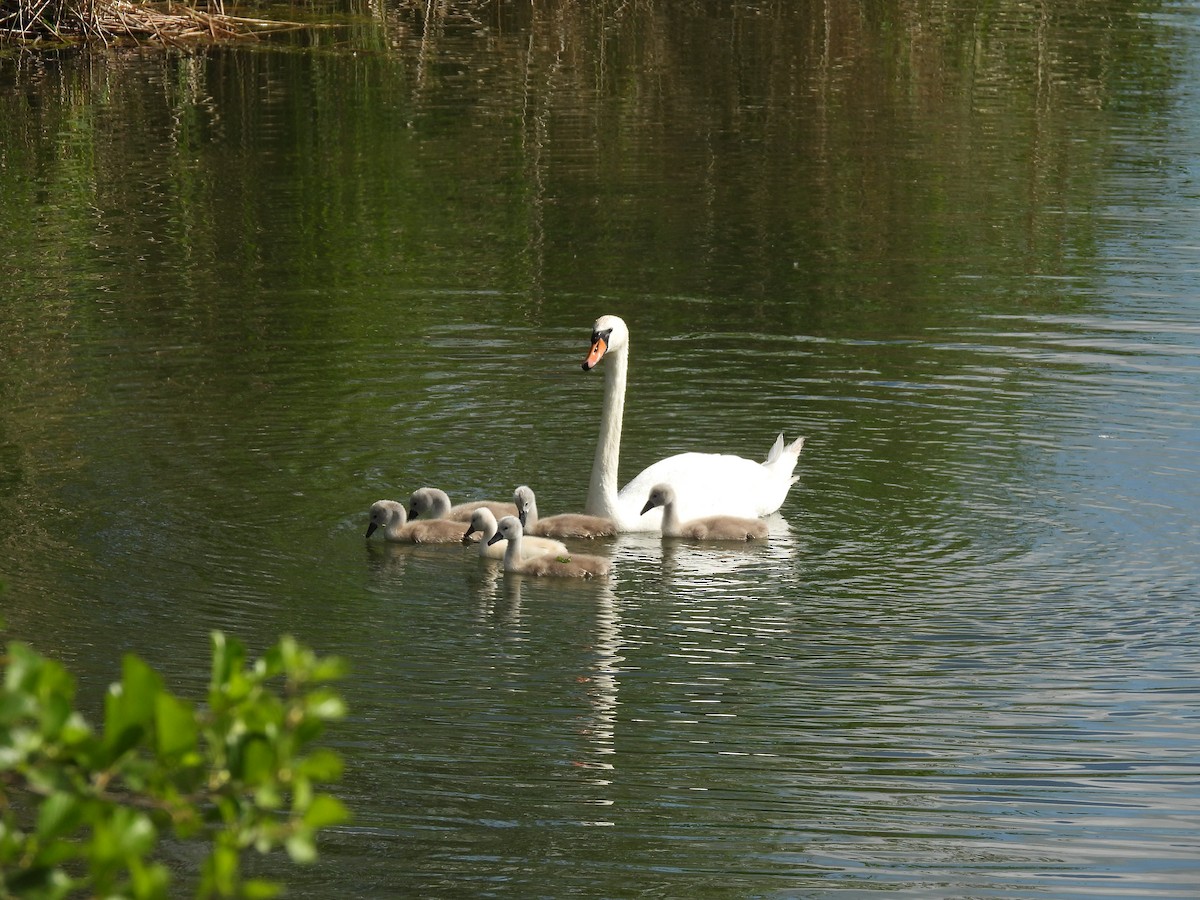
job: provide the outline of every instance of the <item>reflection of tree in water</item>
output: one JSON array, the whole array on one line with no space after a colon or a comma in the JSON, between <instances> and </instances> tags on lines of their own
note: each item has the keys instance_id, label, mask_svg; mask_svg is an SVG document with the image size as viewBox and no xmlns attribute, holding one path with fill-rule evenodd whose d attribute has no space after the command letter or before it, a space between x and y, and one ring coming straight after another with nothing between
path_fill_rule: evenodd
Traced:
<instances>
[{"instance_id":1,"label":"reflection of tree in water","mask_svg":"<svg viewBox=\"0 0 1200 900\"><path fill-rule=\"evenodd\" d=\"M563 274L566 253L596 255L578 271L594 273L605 255L625 259L650 252L662 260L628 275L646 289L647 269L693 270L697 293L775 296L790 289L802 299L820 289L823 274L857 262L864 267L864 283L844 288L844 303L877 303L896 282L928 276L930 265L960 267L980 276L993 271L1060 275L1079 256L1089 259L1095 239L1087 219L1062 215L1064 210L1088 208L1103 167L1111 160L1109 109L1133 83L1143 114L1158 105L1171 68L1140 8L1097 10L1076 2L992 5L984 9L950 5L827 3L813 4L550 3L518 10L473 3L407 4L388 8L404 25L398 49L416 51L415 107L455 110L459 128L500 117L520 124L519 147L497 146L495 159L522 165L527 216L523 258L533 279ZM651 219L645 206L613 202L640 190L648 167L668 184ZM778 327L778 310L742 305L732 315L744 327L747 314L761 316L766 327ZM547 240L567 214L577 238L568 248ZM958 288L933 284L931 301ZM813 310L801 302L793 314L811 317Z\"/></svg>"}]
</instances>

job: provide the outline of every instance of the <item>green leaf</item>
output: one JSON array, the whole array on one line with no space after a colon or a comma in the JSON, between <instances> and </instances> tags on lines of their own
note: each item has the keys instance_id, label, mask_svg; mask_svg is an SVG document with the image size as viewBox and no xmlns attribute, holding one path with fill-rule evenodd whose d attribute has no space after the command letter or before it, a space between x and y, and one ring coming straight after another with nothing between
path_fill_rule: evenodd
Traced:
<instances>
[{"instance_id":1,"label":"green leaf","mask_svg":"<svg viewBox=\"0 0 1200 900\"><path fill-rule=\"evenodd\" d=\"M293 672L307 668L307 664L312 657L311 651L301 647L292 635L283 635L277 643L279 657L286 672Z\"/></svg>"},{"instance_id":2,"label":"green leaf","mask_svg":"<svg viewBox=\"0 0 1200 900\"><path fill-rule=\"evenodd\" d=\"M152 849L157 839L157 831L147 815L122 806L114 806L108 816L94 823L94 835L90 850L92 857L105 864L118 864L143 856Z\"/></svg>"},{"instance_id":3,"label":"green leaf","mask_svg":"<svg viewBox=\"0 0 1200 900\"><path fill-rule=\"evenodd\" d=\"M341 756L333 751L321 748L316 750L297 764L298 773L318 782L331 782L340 780L343 768Z\"/></svg>"},{"instance_id":4,"label":"green leaf","mask_svg":"<svg viewBox=\"0 0 1200 900\"><path fill-rule=\"evenodd\" d=\"M127 654L123 659L123 673L121 683L110 686L105 705L106 710L104 740L105 745L115 756L137 743L154 722L156 698L162 689L162 680L150 667L133 654Z\"/></svg>"},{"instance_id":5,"label":"green leaf","mask_svg":"<svg viewBox=\"0 0 1200 900\"><path fill-rule=\"evenodd\" d=\"M278 786L274 781L259 787L254 794L254 799L257 806L262 809L272 810L280 808L283 804L283 798Z\"/></svg>"},{"instance_id":6,"label":"green leaf","mask_svg":"<svg viewBox=\"0 0 1200 900\"><path fill-rule=\"evenodd\" d=\"M72 794L60 791L53 794L43 801L38 811L36 834L39 840L46 842L67 835L76 828L83 818L83 806L78 797Z\"/></svg>"},{"instance_id":7,"label":"green leaf","mask_svg":"<svg viewBox=\"0 0 1200 900\"><path fill-rule=\"evenodd\" d=\"M286 849L293 862L304 864L313 862L317 857L316 847L311 835L306 833L296 833L289 837L286 843Z\"/></svg>"},{"instance_id":8,"label":"green leaf","mask_svg":"<svg viewBox=\"0 0 1200 900\"><path fill-rule=\"evenodd\" d=\"M247 735L240 743L238 758L241 765L234 769L234 775L251 785L259 785L274 781L276 774L276 754L272 743L261 734Z\"/></svg>"},{"instance_id":9,"label":"green leaf","mask_svg":"<svg viewBox=\"0 0 1200 900\"><path fill-rule=\"evenodd\" d=\"M318 660L311 673L310 680L316 682L335 680L345 677L349 668L347 661L337 656L330 656Z\"/></svg>"},{"instance_id":10,"label":"green leaf","mask_svg":"<svg viewBox=\"0 0 1200 900\"><path fill-rule=\"evenodd\" d=\"M280 895L282 888L278 883L259 879L252 879L242 883L241 894L247 900L270 900Z\"/></svg>"},{"instance_id":11,"label":"green leaf","mask_svg":"<svg viewBox=\"0 0 1200 900\"><path fill-rule=\"evenodd\" d=\"M240 641L226 637L221 631L213 631L211 635L212 665L210 684L210 705L217 706L220 695L228 690L235 675L240 675L245 662L245 647Z\"/></svg>"},{"instance_id":12,"label":"green leaf","mask_svg":"<svg viewBox=\"0 0 1200 900\"><path fill-rule=\"evenodd\" d=\"M234 894L239 876L239 856L236 848L228 843L229 835L223 835L224 840L220 840L210 855L205 865L205 883L209 890L202 896L207 896L215 892L222 896L230 896Z\"/></svg>"},{"instance_id":13,"label":"green leaf","mask_svg":"<svg viewBox=\"0 0 1200 900\"><path fill-rule=\"evenodd\" d=\"M305 699L305 712L318 719L327 721L343 719L346 713L346 705L342 698L331 690L313 690Z\"/></svg>"},{"instance_id":14,"label":"green leaf","mask_svg":"<svg viewBox=\"0 0 1200 900\"><path fill-rule=\"evenodd\" d=\"M155 727L157 742L157 753L160 758L176 757L195 749L197 744L198 734L195 712L193 705L164 691L155 698Z\"/></svg>"},{"instance_id":15,"label":"green leaf","mask_svg":"<svg viewBox=\"0 0 1200 900\"><path fill-rule=\"evenodd\" d=\"M73 711L64 724L58 739L64 744L68 746L78 745L89 739L92 735L91 728L80 713Z\"/></svg>"},{"instance_id":16,"label":"green leaf","mask_svg":"<svg viewBox=\"0 0 1200 900\"><path fill-rule=\"evenodd\" d=\"M70 699L58 694L44 698L42 703L40 719L41 727L46 736L52 739L57 738L68 722L72 713Z\"/></svg>"},{"instance_id":17,"label":"green leaf","mask_svg":"<svg viewBox=\"0 0 1200 900\"><path fill-rule=\"evenodd\" d=\"M98 737L74 708L74 681L62 666L17 643L10 644L0 697L0 765L6 786L13 785L32 797L34 833L15 829L11 812L0 807L0 894L62 899L75 890L139 900L158 900L171 894L169 869L150 859L158 840L157 825L171 823L177 839L204 835L211 847L198 890L200 896L278 897L280 886L268 881L241 882L241 852L253 846L267 853L283 842L292 859L303 864L317 858L316 832L348 820L348 810L335 796L315 793L315 784L338 779L342 770L340 755L328 749L301 752L322 732L326 721L345 716L345 702L331 689L312 690L313 684L340 676L346 668L338 658L323 659L287 636L265 657L247 669L244 645L215 631L212 635L213 665L207 708L201 716L195 704L167 692L160 676L134 655L123 657L122 676L105 695L103 731ZM269 676L285 674L286 685L268 683ZM80 794L91 786L105 792L96 796ZM78 870L79 882L66 872Z\"/></svg>"},{"instance_id":18,"label":"green leaf","mask_svg":"<svg viewBox=\"0 0 1200 900\"><path fill-rule=\"evenodd\" d=\"M341 801L329 794L318 794L313 799L312 803L304 814L302 820L305 827L314 831L327 827L343 823L349 819L349 812Z\"/></svg>"},{"instance_id":19,"label":"green leaf","mask_svg":"<svg viewBox=\"0 0 1200 900\"><path fill-rule=\"evenodd\" d=\"M47 661L25 644L18 642L10 642L7 646L8 663L5 672L5 690L13 694L30 693L34 691L40 671Z\"/></svg>"},{"instance_id":20,"label":"green leaf","mask_svg":"<svg viewBox=\"0 0 1200 900\"><path fill-rule=\"evenodd\" d=\"M145 865L135 860L130 867L131 885L133 889L133 896L139 900L165 900L169 895L170 874L167 868L159 863L152 863Z\"/></svg>"},{"instance_id":21,"label":"green leaf","mask_svg":"<svg viewBox=\"0 0 1200 900\"><path fill-rule=\"evenodd\" d=\"M144 729L129 721L126 712L126 707L123 700L123 687L119 684L111 684L105 698L105 723L103 743L110 760L116 759L139 742L143 735Z\"/></svg>"},{"instance_id":22,"label":"green leaf","mask_svg":"<svg viewBox=\"0 0 1200 900\"><path fill-rule=\"evenodd\" d=\"M152 668L135 655L126 653L122 662L122 683L128 714L140 723L149 723L153 718L155 697L164 689L162 679Z\"/></svg>"}]
</instances>

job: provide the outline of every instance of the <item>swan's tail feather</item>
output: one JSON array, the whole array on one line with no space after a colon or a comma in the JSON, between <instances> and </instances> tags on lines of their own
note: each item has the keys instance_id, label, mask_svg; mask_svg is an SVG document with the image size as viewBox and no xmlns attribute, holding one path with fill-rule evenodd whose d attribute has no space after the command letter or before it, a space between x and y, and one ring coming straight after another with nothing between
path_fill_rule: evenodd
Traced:
<instances>
[{"instance_id":1,"label":"swan's tail feather","mask_svg":"<svg viewBox=\"0 0 1200 900\"><path fill-rule=\"evenodd\" d=\"M805 437L800 437L787 445L782 432L776 440L766 460L762 465L766 472L766 476L772 487L768 496L764 495L764 501L757 514L761 516L770 515L778 510L784 502L792 486L798 482L799 478L793 474L798 462L799 455L805 443Z\"/></svg>"},{"instance_id":2,"label":"swan's tail feather","mask_svg":"<svg viewBox=\"0 0 1200 900\"><path fill-rule=\"evenodd\" d=\"M770 465L778 459L784 448L784 434L781 432L770 449L763 465Z\"/></svg>"},{"instance_id":3,"label":"swan's tail feather","mask_svg":"<svg viewBox=\"0 0 1200 900\"><path fill-rule=\"evenodd\" d=\"M792 458L794 464L803 448L806 438L800 437L785 446L784 435L780 433L770 450L763 465L770 467L786 456Z\"/></svg>"}]
</instances>

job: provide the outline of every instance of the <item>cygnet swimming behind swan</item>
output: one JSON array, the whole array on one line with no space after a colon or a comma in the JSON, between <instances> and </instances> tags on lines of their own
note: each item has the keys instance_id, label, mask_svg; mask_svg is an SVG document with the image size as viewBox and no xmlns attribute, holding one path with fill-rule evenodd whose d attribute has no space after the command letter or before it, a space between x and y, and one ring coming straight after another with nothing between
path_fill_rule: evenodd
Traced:
<instances>
[{"instance_id":1,"label":"cygnet swimming behind swan","mask_svg":"<svg viewBox=\"0 0 1200 900\"><path fill-rule=\"evenodd\" d=\"M539 518L535 493L528 485L522 485L515 489L513 500L525 534L558 538L570 537L575 538L594 538L615 535L618 530L616 522L610 518L581 514L568 513Z\"/></svg>"},{"instance_id":2,"label":"cygnet swimming behind swan","mask_svg":"<svg viewBox=\"0 0 1200 900\"><path fill-rule=\"evenodd\" d=\"M680 522L675 507L676 497L674 489L668 484L658 484L650 491L649 498L642 510L643 514L656 507L662 507L662 532L664 536L687 538L698 540L737 540L742 541L765 538L769 535L766 523L760 520L726 515L716 515Z\"/></svg>"},{"instance_id":3,"label":"cygnet swimming behind swan","mask_svg":"<svg viewBox=\"0 0 1200 900\"><path fill-rule=\"evenodd\" d=\"M450 499L446 492L438 488L426 487L414 492L410 497L408 511L408 519L415 519L422 517L428 519L448 519L465 523L469 522L474 511L480 508L489 508L495 516L516 515L517 511L514 504L490 501L477 501L464 503L452 506Z\"/></svg>"},{"instance_id":4,"label":"cygnet swimming behind swan","mask_svg":"<svg viewBox=\"0 0 1200 900\"><path fill-rule=\"evenodd\" d=\"M412 522L406 522L406 514L404 505L398 501L388 500L375 501L370 508L370 521L366 534L367 539L379 528L383 527L385 539L391 542L404 543L459 543L463 540L462 523L441 519Z\"/></svg>"},{"instance_id":5,"label":"cygnet swimming behind swan","mask_svg":"<svg viewBox=\"0 0 1200 900\"><path fill-rule=\"evenodd\" d=\"M611 561L602 557L578 554L565 556L547 555L523 559L523 531L519 519L514 516L505 516L499 520L497 533L490 539L489 544L506 539L508 543L504 558L504 568L506 572L537 576L578 577L606 577L611 569Z\"/></svg>"},{"instance_id":6,"label":"cygnet swimming behind swan","mask_svg":"<svg viewBox=\"0 0 1200 900\"><path fill-rule=\"evenodd\" d=\"M484 507L473 512L467 531L463 535L464 541L476 532L480 532L479 555L502 560L507 549L507 542L502 539L492 544L491 540L498 531L497 519L488 508ZM522 541L521 552L525 558L550 554L557 556L570 556L569 550L562 542L543 537L525 536Z\"/></svg>"}]
</instances>

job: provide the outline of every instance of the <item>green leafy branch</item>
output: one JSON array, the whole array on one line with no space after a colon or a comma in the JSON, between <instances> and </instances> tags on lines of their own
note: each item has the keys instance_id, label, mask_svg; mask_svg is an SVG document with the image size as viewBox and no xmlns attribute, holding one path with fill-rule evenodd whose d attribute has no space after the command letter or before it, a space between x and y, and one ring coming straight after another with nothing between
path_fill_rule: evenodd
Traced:
<instances>
[{"instance_id":1,"label":"green leafy branch","mask_svg":"<svg viewBox=\"0 0 1200 900\"><path fill-rule=\"evenodd\" d=\"M262 854L283 846L296 863L315 860L317 832L349 818L342 802L316 788L341 777L341 758L331 750L312 747L327 723L345 717L345 703L327 684L343 676L346 668L338 657L320 658L287 636L251 664L241 643L214 631L207 705L202 708L167 691L159 674L133 654L123 657L122 677L106 694L103 731L97 734L74 707L75 681L61 665L16 642L8 644L0 705L0 897L58 898L82 891L104 897L167 898L170 873L151 857L161 834L203 839L211 845L196 892L199 897L272 897L280 891L276 883L242 877L242 853L250 847Z\"/></svg>"}]
</instances>

